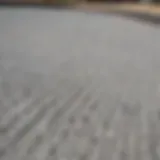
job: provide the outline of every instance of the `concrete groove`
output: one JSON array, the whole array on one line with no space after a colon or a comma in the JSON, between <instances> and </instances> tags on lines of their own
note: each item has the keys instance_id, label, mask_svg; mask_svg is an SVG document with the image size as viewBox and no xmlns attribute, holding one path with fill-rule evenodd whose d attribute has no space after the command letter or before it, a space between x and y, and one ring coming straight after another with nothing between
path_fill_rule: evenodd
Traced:
<instances>
[{"instance_id":1,"label":"concrete groove","mask_svg":"<svg viewBox=\"0 0 160 160\"><path fill-rule=\"evenodd\" d=\"M44 115L48 113L53 106L52 105L48 105L48 106L41 109L30 122L30 123L27 124L22 128L21 129L16 135L13 139L13 140L9 145L9 147L13 146L25 136L34 126L38 123L40 119L42 119ZM51 102L51 103L55 101L55 100L54 98Z\"/></svg>"},{"instance_id":2,"label":"concrete groove","mask_svg":"<svg viewBox=\"0 0 160 160\"><path fill-rule=\"evenodd\" d=\"M56 118L55 117L57 118L53 120L56 120L54 121L53 121L52 125L56 123L56 122L61 116L57 116L59 117L55 116L57 115L58 112L58 115L60 110L61 111L62 109L63 113L65 111L66 113L67 110L65 109L69 109L66 107L64 109L63 105L65 106L67 103L69 108L71 106L69 104L71 101L72 103L75 102L70 100L72 99L76 100L75 97L76 96L77 97L80 93L81 95L81 93L83 89L84 88L80 88L78 91L74 92L74 93L71 97L70 95L70 99L69 97L66 102L60 107L57 108L57 112L55 109L55 112L53 107L53 114L54 112L53 116L54 115L51 119L52 121L52 118ZM46 124L46 133L47 131L47 125L49 124ZM50 124L50 119L49 121ZM63 114L61 112L60 113ZM52 115L52 112L51 113ZM44 140L44 137L43 138Z\"/></svg>"},{"instance_id":3,"label":"concrete groove","mask_svg":"<svg viewBox=\"0 0 160 160\"><path fill-rule=\"evenodd\" d=\"M37 97L36 96L31 98L25 102L21 102L23 103L19 105L11 110L10 110L1 118L0 123L0 130L4 128L6 126L13 126L9 123L14 123L12 122L15 117L14 113L15 114L17 115L19 114L23 114L21 113L29 114L34 108L35 110L35 106L37 106L41 104L41 102L43 102L46 97L47 99L50 95L54 96L52 94L53 90L53 89L47 92L48 93L43 93L41 96ZM61 83L65 80L61 79L61 81L58 81L56 85L55 90L59 89L57 90L59 91L60 89L60 85L63 90L63 83Z\"/></svg>"},{"instance_id":4,"label":"concrete groove","mask_svg":"<svg viewBox=\"0 0 160 160\"><path fill-rule=\"evenodd\" d=\"M92 85L88 88L90 88L89 90L87 90L83 96L80 102L78 103L77 104L77 108L75 105L73 109L70 109L72 110L68 112L66 116L68 117L64 118L66 117L64 117L60 119L63 123L65 122L63 122L66 118L72 116L73 114L77 119L77 116L81 115L80 114L85 108L89 101L88 96L90 92L90 89L93 90L93 88L92 88L94 85L92 87ZM50 126L47 134L47 139L45 140L52 144L52 141L55 141L53 140L58 139L56 140L58 144L57 147L59 147L63 142L62 140L58 138L61 133L63 129L63 126L65 126L64 123L62 127L61 129L59 128L60 129L56 128L58 129L54 128L57 126L52 126L55 127L51 130ZM70 129L69 127L70 132L72 131L71 127ZM53 125L56 123L54 122L52 125ZM60 125L59 123L57 127ZM42 149L44 150L44 146ZM50 139L52 139L52 140L51 142ZM65 124L67 122L66 120ZM49 143L48 146L50 146ZM46 143L48 142L44 142Z\"/></svg>"}]
</instances>

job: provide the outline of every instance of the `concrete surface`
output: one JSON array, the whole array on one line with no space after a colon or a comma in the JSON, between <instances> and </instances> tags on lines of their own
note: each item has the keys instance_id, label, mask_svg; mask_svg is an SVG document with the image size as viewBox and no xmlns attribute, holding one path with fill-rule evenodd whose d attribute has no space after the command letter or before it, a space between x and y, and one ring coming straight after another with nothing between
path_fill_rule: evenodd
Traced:
<instances>
[{"instance_id":1,"label":"concrete surface","mask_svg":"<svg viewBox=\"0 0 160 160\"><path fill-rule=\"evenodd\" d=\"M0 102L0 159L5 160L97 160L156 160L160 159L159 143L160 129L160 53L160 31L158 27L151 26L114 16L108 15L102 15L62 10L18 8L0 8Z\"/></svg>"}]
</instances>

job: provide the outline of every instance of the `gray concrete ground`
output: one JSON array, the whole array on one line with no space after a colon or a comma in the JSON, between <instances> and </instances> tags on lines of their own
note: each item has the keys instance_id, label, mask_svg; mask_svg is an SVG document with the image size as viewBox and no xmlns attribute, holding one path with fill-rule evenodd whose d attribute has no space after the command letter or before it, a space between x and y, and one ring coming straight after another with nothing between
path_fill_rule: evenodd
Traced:
<instances>
[{"instance_id":1,"label":"gray concrete ground","mask_svg":"<svg viewBox=\"0 0 160 160\"><path fill-rule=\"evenodd\" d=\"M159 140L160 132L160 37L160 29L150 25L146 25L119 17L108 15L104 16L100 15L79 12L24 8L19 9L13 8L1 8L0 13L0 113L0 159L7 160L104 160L160 160Z\"/></svg>"}]
</instances>

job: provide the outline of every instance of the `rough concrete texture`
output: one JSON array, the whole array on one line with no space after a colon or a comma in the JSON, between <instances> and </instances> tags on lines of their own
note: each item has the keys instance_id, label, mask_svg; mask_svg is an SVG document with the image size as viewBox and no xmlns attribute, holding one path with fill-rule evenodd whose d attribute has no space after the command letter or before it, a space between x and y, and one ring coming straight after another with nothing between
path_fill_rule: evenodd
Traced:
<instances>
[{"instance_id":1,"label":"rough concrete texture","mask_svg":"<svg viewBox=\"0 0 160 160\"><path fill-rule=\"evenodd\" d=\"M118 17L109 15L102 16L102 15L62 10L18 8L1 8L0 13L0 108L0 159L5 160L104 160L160 160L159 151L160 119L160 29L150 25L146 25Z\"/></svg>"}]
</instances>

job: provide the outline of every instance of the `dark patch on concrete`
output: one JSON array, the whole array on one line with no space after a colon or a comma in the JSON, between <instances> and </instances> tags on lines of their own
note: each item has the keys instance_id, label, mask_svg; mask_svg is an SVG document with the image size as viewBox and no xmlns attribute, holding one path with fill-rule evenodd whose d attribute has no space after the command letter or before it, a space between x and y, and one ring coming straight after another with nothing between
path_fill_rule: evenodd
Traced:
<instances>
[{"instance_id":1,"label":"dark patch on concrete","mask_svg":"<svg viewBox=\"0 0 160 160\"><path fill-rule=\"evenodd\" d=\"M48 155L51 156L55 156L57 153L57 145L55 145L51 146L51 147L48 151Z\"/></svg>"},{"instance_id":2,"label":"dark patch on concrete","mask_svg":"<svg viewBox=\"0 0 160 160\"><path fill-rule=\"evenodd\" d=\"M130 106L128 105L130 104L124 103L122 105L122 112L123 116L127 115L131 115L132 114L132 110Z\"/></svg>"},{"instance_id":3,"label":"dark patch on concrete","mask_svg":"<svg viewBox=\"0 0 160 160\"><path fill-rule=\"evenodd\" d=\"M66 140L68 138L69 134L69 128L64 128L66 129L62 130L61 136L62 140Z\"/></svg>"},{"instance_id":4,"label":"dark patch on concrete","mask_svg":"<svg viewBox=\"0 0 160 160\"><path fill-rule=\"evenodd\" d=\"M99 101L97 100L92 104L91 105L89 108L89 109L91 112L96 110L98 107Z\"/></svg>"},{"instance_id":5,"label":"dark patch on concrete","mask_svg":"<svg viewBox=\"0 0 160 160\"><path fill-rule=\"evenodd\" d=\"M127 154L123 151L121 152L120 153L120 158L118 159L123 160L128 160L129 158L128 154Z\"/></svg>"},{"instance_id":6,"label":"dark patch on concrete","mask_svg":"<svg viewBox=\"0 0 160 160\"><path fill-rule=\"evenodd\" d=\"M157 132L157 126L156 122L157 123L154 119L155 119L154 114L153 115L149 115L148 120L149 135L148 139L149 143L149 150L151 157L152 160L160 160L160 158L157 152L157 148L159 144L159 139L158 135L159 135Z\"/></svg>"},{"instance_id":7,"label":"dark patch on concrete","mask_svg":"<svg viewBox=\"0 0 160 160\"><path fill-rule=\"evenodd\" d=\"M94 146L98 145L99 139L97 136L93 136L93 138L92 136L90 140L92 145Z\"/></svg>"},{"instance_id":8,"label":"dark patch on concrete","mask_svg":"<svg viewBox=\"0 0 160 160\"><path fill-rule=\"evenodd\" d=\"M87 94L84 98L82 102L82 105L84 105L90 101L91 99L91 94L89 94L91 93Z\"/></svg>"},{"instance_id":9,"label":"dark patch on concrete","mask_svg":"<svg viewBox=\"0 0 160 160\"><path fill-rule=\"evenodd\" d=\"M160 111L159 109L157 113L158 114L158 118L160 121Z\"/></svg>"},{"instance_id":10,"label":"dark patch on concrete","mask_svg":"<svg viewBox=\"0 0 160 160\"><path fill-rule=\"evenodd\" d=\"M6 151L6 150L7 149L3 148L1 149L0 150L0 157L1 159L4 155L5 157Z\"/></svg>"},{"instance_id":11,"label":"dark patch on concrete","mask_svg":"<svg viewBox=\"0 0 160 160\"><path fill-rule=\"evenodd\" d=\"M12 105L16 106L17 104L18 106L19 100L15 98L14 98L12 101Z\"/></svg>"},{"instance_id":12,"label":"dark patch on concrete","mask_svg":"<svg viewBox=\"0 0 160 160\"><path fill-rule=\"evenodd\" d=\"M32 91L32 89L30 87L26 86L27 87L24 87L23 91L23 95L26 99L27 98L31 97Z\"/></svg>"},{"instance_id":13,"label":"dark patch on concrete","mask_svg":"<svg viewBox=\"0 0 160 160\"><path fill-rule=\"evenodd\" d=\"M81 155L80 154L79 160L87 160L89 155L87 154L89 153L85 153Z\"/></svg>"},{"instance_id":14,"label":"dark patch on concrete","mask_svg":"<svg viewBox=\"0 0 160 160\"><path fill-rule=\"evenodd\" d=\"M2 135L3 133L3 135L7 133L8 132L8 128L5 126L1 126L0 129L0 135Z\"/></svg>"},{"instance_id":15,"label":"dark patch on concrete","mask_svg":"<svg viewBox=\"0 0 160 160\"><path fill-rule=\"evenodd\" d=\"M103 124L103 129L105 129L105 130L109 128L109 121L105 120Z\"/></svg>"},{"instance_id":16,"label":"dark patch on concrete","mask_svg":"<svg viewBox=\"0 0 160 160\"><path fill-rule=\"evenodd\" d=\"M31 145L28 149L27 154L32 154L38 147L38 145L39 147L41 143L42 144L43 139L43 135L36 135L36 136L33 141Z\"/></svg>"},{"instance_id":17,"label":"dark patch on concrete","mask_svg":"<svg viewBox=\"0 0 160 160\"><path fill-rule=\"evenodd\" d=\"M90 120L89 115L83 115L82 118L82 122L85 124L89 123Z\"/></svg>"},{"instance_id":18,"label":"dark patch on concrete","mask_svg":"<svg viewBox=\"0 0 160 160\"><path fill-rule=\"evenodd\" d=\"M73 115L69 117L68 120L70 124L74 124L76 121L76 119Z\"/></svg>"},{"instance_id":19,"label":"dark patch on concrete","mask_svg":"<svg viewBox=\"0 0 160 160\"><path fill-rule=\"evenodd\" d=\"M1 88L5 97L7 97L7 98L11 96L11 85L8 81L4 80L1 82Z\"/></svg>"},{"instance_id":20,"label":"dark patch on concrete","mask_svg":"<svg viewBox=\"0 0 160 160\"><path fill-rule=\"evenodd\" d=\"M6 133L7 134L13 127L14 129L14 127L20 119L20 116L19 115L15 115L9 122L8 124L0 126L0 133Z\"/></svg>"}]
</instances>

